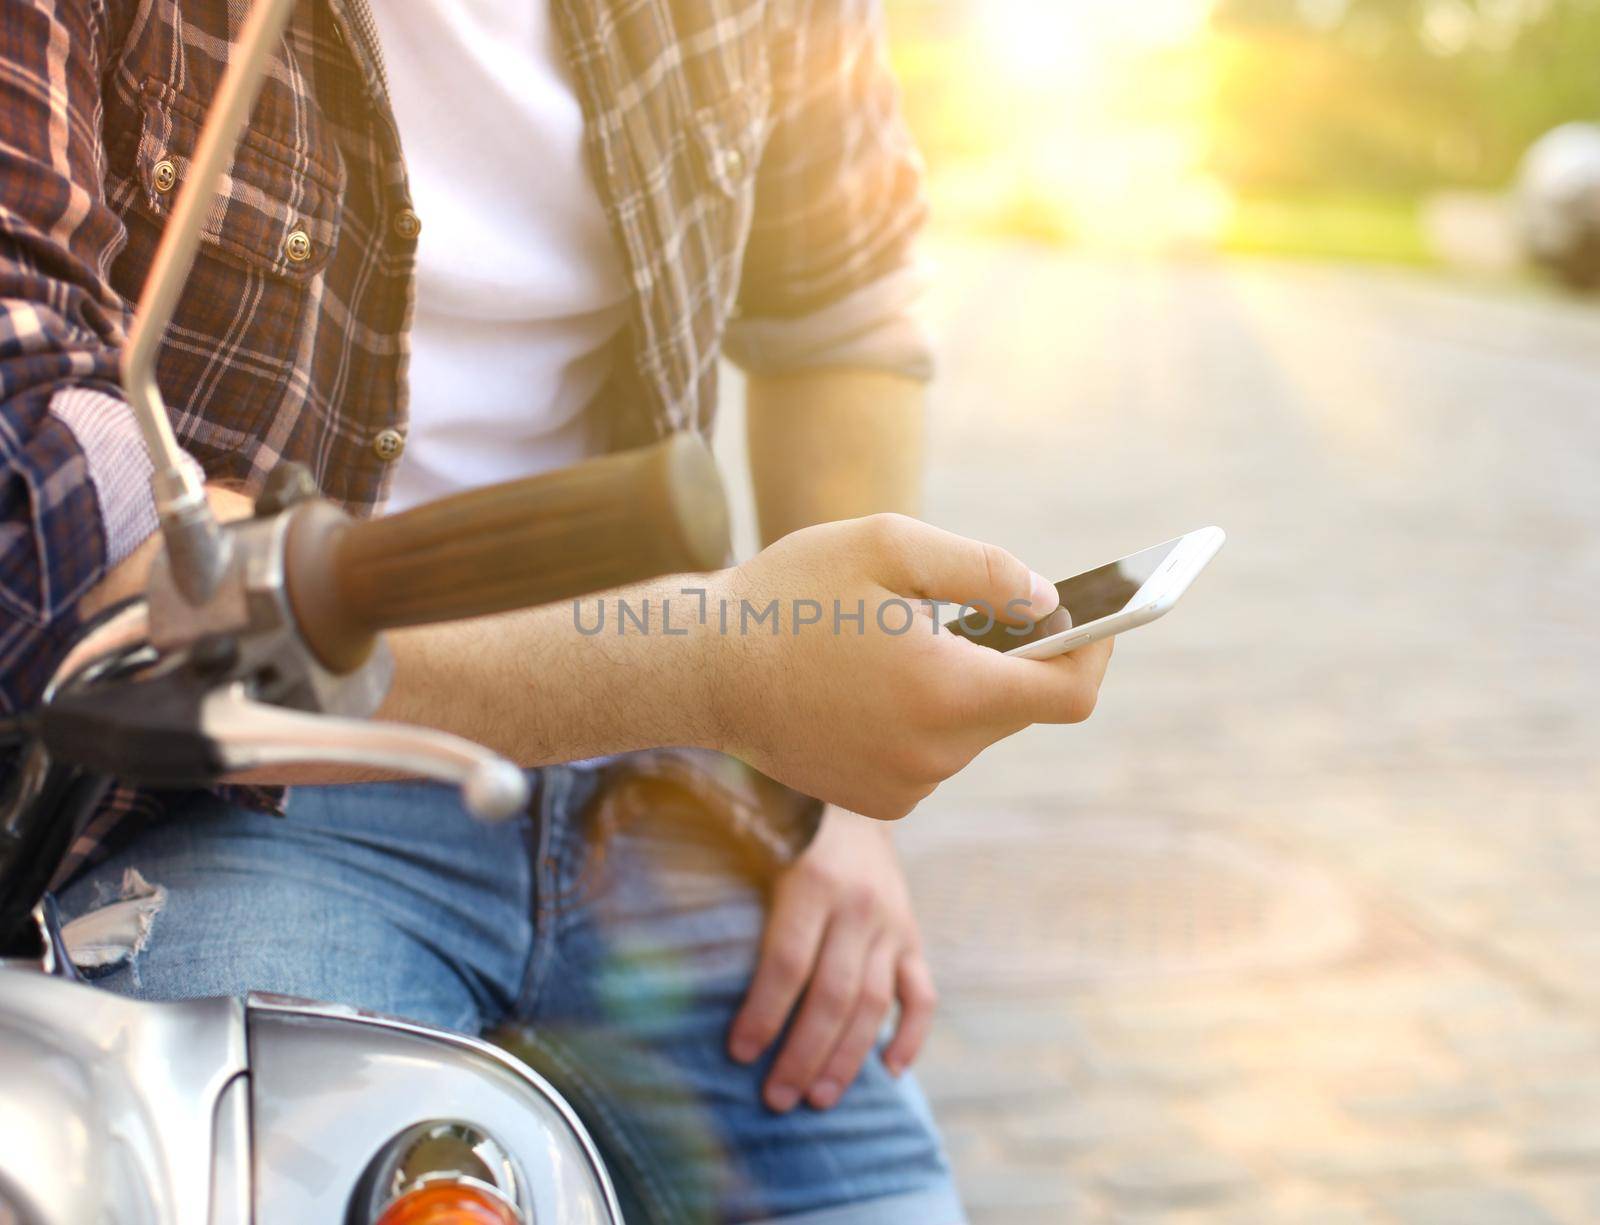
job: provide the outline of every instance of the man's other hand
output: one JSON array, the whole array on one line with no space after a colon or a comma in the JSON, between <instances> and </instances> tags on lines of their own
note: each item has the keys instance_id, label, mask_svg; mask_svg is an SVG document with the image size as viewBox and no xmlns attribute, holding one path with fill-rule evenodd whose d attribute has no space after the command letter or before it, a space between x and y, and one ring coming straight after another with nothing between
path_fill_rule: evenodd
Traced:
<instances>
[{"instance_id":1,"label":"man's other hand","mask_svg":"<svg viewBox=\"0 0 1600 1225\"><path fill-rule=\"evenodd\" d=\"M762 1093L770 1109L787 1113L803 1099L813 1108L826 1111L839 1101L872 1050L891 1008L898 1002L900 1012L893 1037L883 1051L883 1062L897 1076L916 1059L928 1032L937 1000L906 883L887 827L849 812L830 808L810 848L776 881L757 971L743 1005L730 1030L728 1049L734 1059L749 1064L767 1050L793 1016Z\"/></svg>"}]
</instances>

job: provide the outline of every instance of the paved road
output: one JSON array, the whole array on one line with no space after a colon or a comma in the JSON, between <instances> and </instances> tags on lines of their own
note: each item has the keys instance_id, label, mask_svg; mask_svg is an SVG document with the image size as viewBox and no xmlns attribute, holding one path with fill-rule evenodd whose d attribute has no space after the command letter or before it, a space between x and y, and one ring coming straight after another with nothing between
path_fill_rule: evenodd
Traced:
<instances>
[{"instance_id":1,"label":"paved road","mask_svg":"<svg viewBox=\"0 0 1600 1225\"><path fill-rule=\"evenodd\" d=\"M932 520L1007 545L1045 571L1066 573L1213 521L1230 531L1229 547L1170 619L1123 641L1096 720L1081 729L1037 729L993 750L928 803L903 835L945 992L944 1021L923 1062L977 1221L1459 1225L1600 1221L1600 393L1600 309L1524 290L1474 288L1411 274L1255 263L1135 264L1016 248L949 247L935 314L949 354L932 425Z\"/></svg>"}]
</instances>

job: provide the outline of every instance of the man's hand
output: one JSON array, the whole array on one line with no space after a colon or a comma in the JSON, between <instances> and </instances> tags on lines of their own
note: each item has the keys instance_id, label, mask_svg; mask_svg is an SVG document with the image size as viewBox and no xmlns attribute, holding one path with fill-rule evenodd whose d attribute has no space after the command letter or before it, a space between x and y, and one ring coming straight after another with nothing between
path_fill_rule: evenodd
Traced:
<instances>
[{"instance_id":1,"label":"man's hand","mask_svg":"<svg viewBox=\"0 0 1600 1225\"><path fill-rule=\"evenodd\" d=\"M729 1032L729 1053L739 1062L752 1063L771 1045L793 1012L794 1018L762 1093L772 1111L787 1112L803 1098L815 1109L831 1109L855 1079L894 1003L901 1007L896 1030L882 1057L890 1073L897 1076L915 1060L928 1032L936 1000L907 886L887 827L849 812L830 808L809 849L777 880L757 971L747 997Z\"/></svg>"},{"instance_id":2,"label":"man's hand","mask_svg":"<svg viewBox=\"0 0 1600 1225\"><path fill-rule=\"evenodd\" d=\"M1109 640L1051 660L1015 659L939 629L918 602L983 603L1004 619L1008 606L1025 617L1042 618L1060 604L1054 586L1006 552L894 514L802 529L709 583L710 595L731 607L729 633L709 636L696 685L710 720L704 744L731 752L799 791L877 819L898 819L989 745L1034 723L1075 723L1091 715L1111 651ZM762 609L776 601L777 620L760 626L742 620L742 607ZM794 611L809 600L821 621L799 625ZM861 622L834 623L834 606Z\"/></svg>"}]
</instances>

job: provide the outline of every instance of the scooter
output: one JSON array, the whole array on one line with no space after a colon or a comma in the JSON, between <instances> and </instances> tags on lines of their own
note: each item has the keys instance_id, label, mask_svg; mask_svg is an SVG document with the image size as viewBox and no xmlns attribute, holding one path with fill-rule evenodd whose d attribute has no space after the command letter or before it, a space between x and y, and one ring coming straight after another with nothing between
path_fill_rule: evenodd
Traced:
<instances>
[{"instance_id":1,"label":"scooter","mask_svg":"<svg viewBox=\"0 0 1600 1225\"><path fill-rule=\"evenodd\" d=\"M615 1190L594 1141L561 1095L529 1066L485 1041L336 1005L267 995L176 1003L136 1002L93 988L76 973L48 887L113 781L150 788L205 788L261 768L326 763L376 768L453 783L474 816L496 821L526 808L525 775L481 746L437 731L372 721L393 674L382 631L545 604L661 574L714 569L728 556L727 514L715 467L702 443L688 435L536 478L468 493L392 517L356 522L319 496L306 470L286 464L271 474L250 519L221 526L209 511L200 478L178 448L154 375L156 352L195 258L203 216L221 181L294 0L256 0L243 28L142 296L125 356L123 384L151 452L163 547L143 593L90 621L33 710L0 721L0 742L16 762L0 800L0 1225L608 1225L622 1220Z\"/></svg>"}]
</instances>

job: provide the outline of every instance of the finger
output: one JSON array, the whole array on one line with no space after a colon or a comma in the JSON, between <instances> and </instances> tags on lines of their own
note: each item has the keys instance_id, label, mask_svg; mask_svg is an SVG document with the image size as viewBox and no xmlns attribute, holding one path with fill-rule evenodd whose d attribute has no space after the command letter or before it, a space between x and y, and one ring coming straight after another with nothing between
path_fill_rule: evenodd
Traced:
<instances>
[{"instance_id":1,"label":"finger","mask_svg":"<svg viewBox=\"0 0 1600 1225\"><path fill-rule=\"evenodd\" d=\"M1020 659L989 653L987 658L967 657L969 664L984 669L984 685L972 691L982 716L1002 722L1061 724L1084 722L1093 713L1112 652L1111 640L1107 639L1048 660Z\"/></svg>"},{"instance_id":2,"label":"finger","mask_svg":"<svg viewBox=\"0 0 1600 1225\"><path fill-rule=\"evenodd\" d=\"M855 1011L816 1080L807 1091L807 1101L813 1108L824 1110L833 1108L856 1078L863 1062L872 1049L894 1000L896 944L884 938L871 950L865 967Z\"/></svg>"},{"instance_id":3,"label":"finger","mask_svg":"<svg viewBox=\"0 0 1600 1225\"><path fill-rule=\"evenodd\" d=\"M1043 669L1029 669L1027 682L1032 691L1026 708L1035 723L1079 723L1088 719L1094 711L1113 650L1112 639L1104 639L1052 660L1036 661L1016 660L1015 663L1043 663Z\"/></svg>"},{"instance_id":4,"label":"finger","mask_svg":"<svg viewBox=\"0 0 1600 1225\"><path fill-rule=\"evenodd\" d=\"M903 957L898 966L897 989L901 1012L894 1036L884 1050L883 1061L891 1075L898 1077L916 1060L930 1031L938 1000L931 973L921 952L913 952Z\"/></svg>"},{"instance_id":5,"label":"finger","mask_svg":"<svg viewBox=\"0 0 1600 1225\"><path fill-rule=\"evenodd\" d=\"M828 911L803 891L787 891L779 887L768 919L755 974L740 1009L729 1029L728 1054L739 1063L753 1063L778 1035L811 976L821 944Z\"/></svg>"},{"instance_id":6,"label":"finger","mask_svg":"<svg viewBox=\"0 0 1600 1225\"><path fill-rule=\"evenodd\" d=\"M859 997L870 942L869 934L861 924L837 917L829 926L817 964L798 1013L769 1075L764 1095L768 1107L781 1114L795 1107L806 1088L813 1083L827 1056L835 1049Z\"/></svg>"},{"instance_id":7,"label":"finger","mask_svg":"<svg viewBox=\"0 0 1600 1225\"><path fill-rule=\"evenodd\" d=\"M877 536L886 583L901 596L964 605L1013 624L1042 618L1058 608L1060 600L1054 584L1032 570L1004 549L950 533L913 519L885 515L868 520Z\"/></svg>"}]
</instances>

